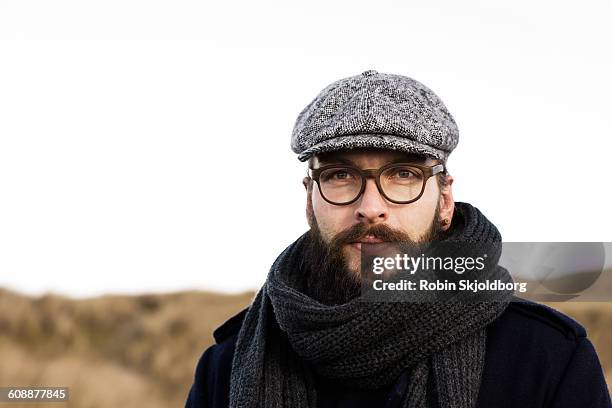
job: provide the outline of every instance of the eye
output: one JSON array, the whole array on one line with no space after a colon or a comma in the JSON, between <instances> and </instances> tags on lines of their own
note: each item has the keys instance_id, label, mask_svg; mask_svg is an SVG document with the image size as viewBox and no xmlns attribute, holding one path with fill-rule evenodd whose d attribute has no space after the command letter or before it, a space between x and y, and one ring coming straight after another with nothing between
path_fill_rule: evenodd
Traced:
<instances>
[{"instance_id":1,"label":"eye","mask_svg":"<svg viewBox=\"0 0 612 408\"><path fill-rule=\"evenodd\" d=\"M401 166L388 169L384 174L385 179L390 182L401 183L404 185L407 183L414 183L418 182L422 180L422 175L418 169L413 168L405 166Z\"/></svg>"},{"instance_id":2,"label":"eye","mask_svg":"<svg viewBox=\"0 0 612 408\"><path fill-rule=\"evenodd\" d=\"M416 176L412 171L405 169L398 169L396 173L398 178L408 178Z\"/></svg>"},{"instance_id":3,"label":"eye","mask_svg":"<svg viewBox=\"0 0 612 408\"><path fill-rule=\"evenodd\" d=\"M418 175L414 170L406 168L396 168L391 172L390 177L400 179L408 179L413 178L418 176Z\"/></svg>"},{"instance_id":4,"label":"eye","mask_svg":"<svg viewBox=\"0 0 612 408\"><path fill-rule=\"evenodd\" d=\"M334 171L336 172L332 173L331 177L337 179L345 179L349 177L349 173L343 170L338 170L340 171Z\"/></svg>"},{"instance_id":5,"label":"eye","mask_svg":"<svg viewBox=\"0 0 612 408\"><path fill-rule=\"evenodd\" d=\"M324 171L321 175L322 181L327 182L351 182L356 180L356 175L348 169L337 168L339 169L329 169L328 171Z\"/></svg>"}]
</instances>

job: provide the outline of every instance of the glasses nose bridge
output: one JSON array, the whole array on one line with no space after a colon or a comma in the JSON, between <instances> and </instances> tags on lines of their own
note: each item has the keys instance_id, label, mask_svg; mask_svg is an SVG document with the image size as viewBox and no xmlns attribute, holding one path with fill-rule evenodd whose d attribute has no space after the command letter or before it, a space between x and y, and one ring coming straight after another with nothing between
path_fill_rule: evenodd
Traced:
<instances>
[{"instance_id":1,"label":"glasses nose bridge","mask_svg":"<svg viewBox=\"0 0 612 408\"><path fill-rule=\"evenodd\" d=\"M359 169L362 175L363 179L363 185L359 194L357 198L358 199L364 195L366 187L367 179L373 179L379 194L384 197L385 195L381 188L378 178L380 173L380 169Z\"/></svg>"},{"instance_id":2,"label":"glasses nose bridge","mask_svg":"<svg viewBox=\"0 0 612 408\"><path fill-rule=\"evenodd\" d=\"M380 169L361 169L361 171L362 175L366 178L374 179L376 180L379 174Z\"/></svg>"}]
</instances>

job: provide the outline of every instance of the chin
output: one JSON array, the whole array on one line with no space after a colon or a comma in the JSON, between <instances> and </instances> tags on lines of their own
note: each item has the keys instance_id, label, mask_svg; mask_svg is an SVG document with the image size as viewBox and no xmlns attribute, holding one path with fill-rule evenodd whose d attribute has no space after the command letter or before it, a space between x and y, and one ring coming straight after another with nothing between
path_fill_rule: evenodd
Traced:
<instances>
[{"instance_id":1,"label":"chin","mask_svg":"<svg viewBox=\"0 0 612 408\"><path fill-rule=\"evenodd\" d=\"M361 258L360 254L355 253L355 250L351 248L347 246L344 250L344 257L347 268L352 275L359 277L361 273Z\"/></svg>"}]
</instances>

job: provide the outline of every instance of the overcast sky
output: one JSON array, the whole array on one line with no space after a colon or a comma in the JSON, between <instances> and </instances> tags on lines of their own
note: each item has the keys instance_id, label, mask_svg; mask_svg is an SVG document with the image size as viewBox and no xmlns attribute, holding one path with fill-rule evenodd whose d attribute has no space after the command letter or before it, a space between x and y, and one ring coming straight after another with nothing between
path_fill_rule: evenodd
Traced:
<instances>
[{"instance_id":1,"label":"overcast sky","mask_svg":"<svg viewBox=\"0 0 612 408\"><path fill-rule=\"evenodd\" d=\"M505 241L612 241L610 163L612 67L610 48L612 7L609 1L354 1L112 1L7 1L0 1L0 286L35 294L51 291L76 296L112 293L164 292L182 289L207 289L233 292L259 288L277 254L306 230L304 191L300 183L306 168L289 149L290 135L297 114L330 82L371 69L410 76L429 86L442 98L460 126L460 140L447 165L454 176L454 200L471 202L498 226Z\"/></svg>"}]
</instances>

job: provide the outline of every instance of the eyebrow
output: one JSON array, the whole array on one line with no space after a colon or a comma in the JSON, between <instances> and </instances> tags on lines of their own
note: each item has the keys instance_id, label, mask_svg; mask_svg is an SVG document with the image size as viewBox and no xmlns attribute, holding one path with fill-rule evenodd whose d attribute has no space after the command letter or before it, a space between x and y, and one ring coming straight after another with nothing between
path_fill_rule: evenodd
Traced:
<instances>
[{"instance_id":1,"label":"eyebrow","mask_svg":"<svg viewBox=\"0 0 612 408\"><path fill-rule=\"evenodd\" d=\"M328 158L318 158L319 163L323 165L338 164L338 163L350 165L358 167L357 163L356 163L349 159L341 157L332 157ZM427 158L423 156L412 155L408 156L399 157L387 163L398 163L415 162L420 163L425 162Z\"/></svg>"}]
</instances>

